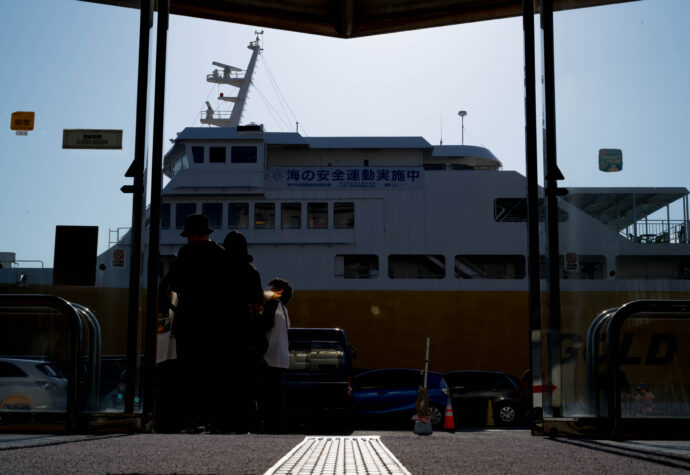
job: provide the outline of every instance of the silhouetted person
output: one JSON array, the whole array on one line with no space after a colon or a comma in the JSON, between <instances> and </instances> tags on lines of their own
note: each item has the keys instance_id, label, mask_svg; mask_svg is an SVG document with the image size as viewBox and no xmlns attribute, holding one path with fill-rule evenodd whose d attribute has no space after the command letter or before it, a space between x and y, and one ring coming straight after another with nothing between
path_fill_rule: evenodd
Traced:
<instances>
[{"instance_id":1,"label":"silhouetted person","mask_svg":"<svg viewBox=\"0 0 690 475\"><path fill-rule=\"evenodd\" d=\"M210 240L209 236L213 231L205 215L196 214L185 218L182 235L189 242L181 248L169 271L167 278L170 289L178 294L177 310L172 330L176 341L177 357L181 375L177 386L181 393L179 408L188 431L194 431L197 427L207 425L213 416L213 407L209 405L210 398L220 390L219 382L233 376L228 372L219 373L217 367L225 367L220 357L223 344L223 334L226 329L228 316L224 300L228 287L226 255L221 246Z\"/></svg>"},{"instance_id":2,"label":"silhouetted person","mask_svg":"<svg viewBox=\"0 0 690 475\"><path fill-rule=\"evenodd\" d=\"M226 255L226 272L228 283L225 299L229 318L225 348L225 359L231 377L225 378L225 386L220 398L216 403L219 415L219 431L244 433L251 429L256 420L256 404L257 368L263 349L256 348L266 344L262 341L257 341L257 329L257 320L263 304L263 294L260 275L251 263L246 239L241 232L231 231L225 238L223 244Z\"/></svg>"}]
</instances>

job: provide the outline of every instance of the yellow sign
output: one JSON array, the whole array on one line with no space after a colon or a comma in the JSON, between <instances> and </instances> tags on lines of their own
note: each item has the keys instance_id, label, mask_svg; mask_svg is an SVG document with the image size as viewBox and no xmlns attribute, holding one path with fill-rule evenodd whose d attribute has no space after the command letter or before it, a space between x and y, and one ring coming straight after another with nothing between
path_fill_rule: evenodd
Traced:
<instances>
[{"instance_id":1,"label":"yellow sign","mask_svg":"<svg viewBox=\"0 0 690 475\"><path fill-rule=\"evenodd\" d=\"M35 112L18 111L11 114L11 130L22 131L30 131L34 129Z\"/></svg>"}]
</instances>

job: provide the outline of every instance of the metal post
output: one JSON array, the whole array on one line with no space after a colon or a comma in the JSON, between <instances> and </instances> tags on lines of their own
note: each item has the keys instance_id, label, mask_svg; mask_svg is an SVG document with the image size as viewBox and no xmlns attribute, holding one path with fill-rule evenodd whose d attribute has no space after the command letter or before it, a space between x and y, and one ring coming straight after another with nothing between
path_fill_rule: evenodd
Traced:
<instances>
[{"instance_id":1,"label":"metal post","mask_svg":"<svg viewBox=\"0 0 690 475\"><path fill-rule=\"evenodd\" d=\"M688 237L689 231L688 226L690 223L689 219L689 215L688 196L686 195L683 199L683 213L684 231L683 242L686 243L690 242Z\"/></svg>"},{"instance_id":2,"label":"metal post","mask_svg":"<svg viewBox=\"0 0 690 475\"><path fill-rule=\"evenodd\" d=\"M152 0L141 0L138 77L136 121L135 152L134 161L125 175L134 179L132 190L133 196L132 224L131 233L130 279L129 286L127 345L127 371L125 395L125 413L133 413L134 405L134 399L139 380L138 376L140 365L140 323L139 308L141 273L141 255L142 247L141 243L144 200L144 165L146 153L146 123L150 29L152 25L153 4Z\"/></svg>"},{"instance_id":3,"label":"metal post","mask_svg":"<svg viewBox=\"0 0 690 475\"><path fill-rule=\"evenodd\" d=\"M531 404L533 409L542 406L541 392L533 392L534 381L541 383L542 364L541 359L541 312L539 256L539 226L537 144L536 93L534 24L534 11L533 0L523 0L523 20L525 79L525 147L527 190L528 273L529 285L529 329L530 363L531 378L529 392L532 396Z\"/></svg>"},{"instance_id":4,"label":"metal post","mask_svg":"<svg viewBox=\"0 0 690 475\"><path fill-rule=\"evenodd\" d=\"M548 329L547 333L548 347L549 370L545 372L544 384L546 388L560 388L556 391L550 389L543 392L545 414L555 417L561 417L560 384L560 335L561 319L558 222L558 204L557 199L558 191L557 180L564 179L557 166L556 148L555 85L554 57L553 0L543 0L541 11L541 23L543 43L542 48L544 83L544 149L544 176L546 211L546 230L547 278L548 290L547 297Z\"/></svg>"},{"instance_id":5,"label":"metal post","mask_svg":"<svg viewBox=\"0 0 690 475\"><path fill-rule=\"evenodd\" d=\"M467 112L463 110L462 110L458 112L458 114L461 118L461 145L464 145L464 118L467 114Z\"/></svg>"},{"instance_id":6,"label":"metal post","mask_svg":"<svg viewBox=\"0 0 690 475\"><path fill-rule=\"evenodd\" d=\"M156 54L155 87L153 135L151 196L147 278L147 289L145 335L145 360L143 402L143 412L146 423L153 420L155 393L155 376L157 348L156 329L158 305L160 222L163 152L163 137L167 38L169 14L169 0L158 0L158 12Z\"/></svg>"},{"instance_id":7,"label":"metal post","mask_svg":"<svg viewBox=\"0 0 690 475\"><path fill-rule=\"evenodd\" d=\"M632 202L633 224L633 234L635 238L636 243L637 242L638 232L637 223L636 204L635 195L633 192L632 197Z\"/></svg>"}]
</instances>

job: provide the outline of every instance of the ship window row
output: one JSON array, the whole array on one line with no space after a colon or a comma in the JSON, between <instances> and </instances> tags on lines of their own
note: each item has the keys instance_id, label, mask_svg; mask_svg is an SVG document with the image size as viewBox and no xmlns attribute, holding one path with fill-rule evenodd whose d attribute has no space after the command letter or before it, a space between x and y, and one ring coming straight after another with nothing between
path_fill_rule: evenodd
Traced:
<instances>
[{"instance_id":1,"label":"ship window row","mask_svg":"<svg viewBox=\"0 0 690 475\"><path fill-rule=\"evenodd\" d=\"M228 149L229 151L229 159L230 163L256 163L258 154L256 146L192 146L191 149L193 163L204 163L206 160L206 149L208 149L208 163L225 163L228 159Z\"/></svg>"},{"instance_id":2,"label":"ship window row","mask_svg":"<svg viewBox=\"0 0 690 475\"><path fill-rule=\"evenodd\" d=\"M193 214L201 213L209 217L209 225L215 229L277 229L327 229L331 227L337 229L353 229L355 221L355 207L353 202L284 202L280 203L268 202L251 203L247 202L207 202L203 203L185 202L174 204L174 218L172 214L173 208L170 203L162 203L161 208L161 229L170 229L174 221L174 229L184 229L184 219Z\"/></svg>"},{"instance_id":3,"label":"ship window row","mask_svg":"<svg viewBox=\"0 0 690 475\"><path fill-rule=\"evenodd\" d=\"M563 280L579 279L590 280L600 280L608 277L620 279L650 279L685 280L690 279L690 256L616 255L616 270L608 270L606 257L602 255L578 255L570 252L559 256L559 264L558 277ZM454 276L459 279L526 279L526 257L521 255L458 255L454 257ZM441 279L446 277L446 260L444 255L399 255L388 255L388 277L392 279ZM343 254L335 256L335 276L353 279L370 279L379 277L379 257L374 254ZM546 257L541 255L539 264L540 278L546 278Z\"/></svg>"},{"instance_id":4,"label":"ship window row","mask_svg":"<svg viewBox=\"0 0 690 475\"><path fill-rule=\"evenodd\" d=\"M525 279L527 275L526 270L526 258L522 255L455 255L453 261L455 279ZM387 257L387 270L389 279L444 279L447 274L446 257L442 255L419 254L415 255L392 254ZM574 255L570 253L559 257L559 278L564 279L603 279L607 277L606 257L601 255ZM335 276L351 279L370 279L379 277L379 256L374 254L340 254L335 256ZM540 256L540 277L546 278L546 256ZM625 272L623 278L635 276L630 272ZM685 264L685 269L690 269L690 262ZM623 263L626 268L631 264ZM619 266L623 264L619 261Z\"/></svg>"}]
</instances>

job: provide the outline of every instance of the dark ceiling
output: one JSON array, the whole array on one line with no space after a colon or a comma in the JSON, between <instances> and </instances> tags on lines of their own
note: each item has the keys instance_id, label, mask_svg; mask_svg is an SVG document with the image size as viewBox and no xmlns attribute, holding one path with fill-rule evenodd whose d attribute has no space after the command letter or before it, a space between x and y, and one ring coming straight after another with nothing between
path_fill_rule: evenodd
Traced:
<instances>
[{"instance_id":1,"label":"dark ceiling","mask_svg":"<svg viewBox=\"0 0 690 475\"><path fill-rule=\"evenodd\" d=\"M351 38L425 28L512 17L522 15L522 0L170 0L170 12L174 14L214 20L342 38ZM559 10L626 2L632 0L554 0L554 9ZM98 3L139 8L139 0L81 0Z\"/></svg>"}]
</instances>

